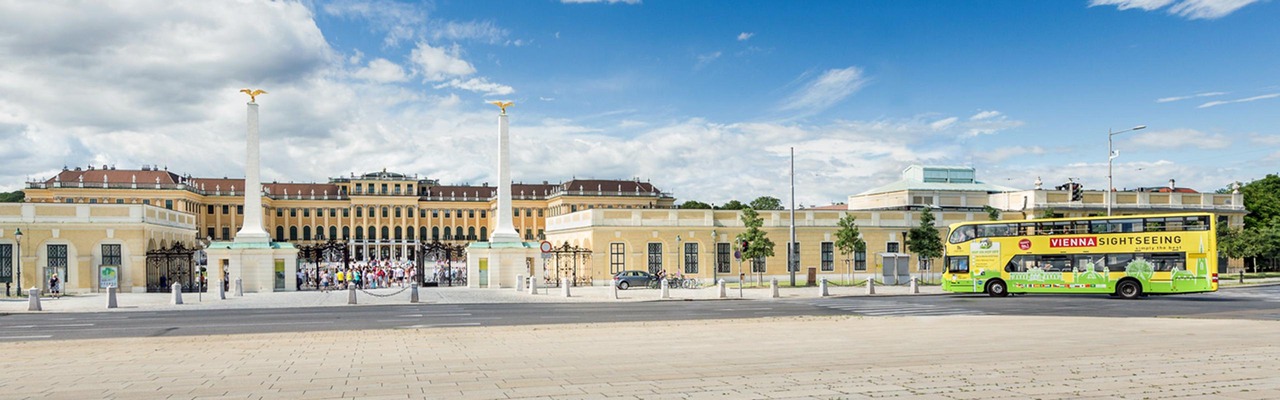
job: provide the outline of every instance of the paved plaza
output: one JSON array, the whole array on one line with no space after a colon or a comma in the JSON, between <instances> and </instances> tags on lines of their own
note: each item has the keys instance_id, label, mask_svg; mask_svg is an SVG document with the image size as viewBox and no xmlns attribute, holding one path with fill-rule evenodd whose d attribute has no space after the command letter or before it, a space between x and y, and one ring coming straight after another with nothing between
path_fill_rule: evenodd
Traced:
<instances>
[{"instance_id":1,"label":"paved plaza","mask_svg":"<svg viewBox=\"0 0 1280 400\"><path fill-rule=\"evenodd\" d=\"M59 399L108 398L479 398L662 398L969 399L1166 398L1263 399L1280 397L1280 346L1257 339L1273 337L1278 323L1266 321L967 316L886 318L840 316L685 322L382 330L0 343L0 369L7 372L0 384L0 397Z\"/></svg>"}]
</instances>

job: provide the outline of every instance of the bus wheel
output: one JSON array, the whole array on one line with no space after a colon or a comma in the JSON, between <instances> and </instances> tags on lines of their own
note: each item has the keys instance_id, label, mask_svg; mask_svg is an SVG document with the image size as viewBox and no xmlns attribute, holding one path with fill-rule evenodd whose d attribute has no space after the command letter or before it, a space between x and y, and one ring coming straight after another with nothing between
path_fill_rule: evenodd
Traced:
<instances>
[{"instance_id":1,"label":"bus wheel","mask_svg":"<svg viewBox=\"0 0 1280 400\"><path fill-rule=\"evenodd\" d=\"M994 280L989 282L987 286L987 292L989 296L996 297L1004 297L1009 295L1005 281L999 280Z\"/></svg>"},{"instance_id":2,"label":"bus wheel","mask_svg":"<svg viewBox=\"0 0 1280 400\"><path fill-rule=\"evenodd\" d=\"M1116 292L1121 298L1128 299L1135 299L1142 296L1142 289L1140 284L1134 280L1125 280L1118 284Z\"/></svg>"}]
</instances>

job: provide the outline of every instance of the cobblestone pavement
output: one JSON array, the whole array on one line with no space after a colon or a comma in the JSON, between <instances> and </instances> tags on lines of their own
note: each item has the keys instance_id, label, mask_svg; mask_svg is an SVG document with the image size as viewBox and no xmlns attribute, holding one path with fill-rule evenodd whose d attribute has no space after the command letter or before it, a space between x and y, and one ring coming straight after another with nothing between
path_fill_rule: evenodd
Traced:
<instances>
[{"instance_id":1,"label":"cobblestone pavement","mask_svg":"<svg viewBox=\"0 0 1280 400\"><path fill-rule=\"evenodd\" d=\"M1280 346L1270 341L1280 324L1265 321L974 316L934 317L805 317L707 322L677 322L359 331L0 343L0 398L82 399L87 398L556 398L647 398L984 399L1169 398L1264 399L1280 397Z\"/></svg>"}]
</instances>

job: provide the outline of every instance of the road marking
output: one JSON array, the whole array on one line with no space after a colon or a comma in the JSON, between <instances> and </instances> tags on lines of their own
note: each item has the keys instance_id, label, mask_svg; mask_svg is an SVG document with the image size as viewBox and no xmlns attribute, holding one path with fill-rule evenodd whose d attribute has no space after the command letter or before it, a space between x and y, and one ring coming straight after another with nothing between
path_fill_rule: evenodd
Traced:
<instances>
[{"instance_id":1,"label":"road marking","mask_svg":"<svg viewBox=\"0 0 1280 400\"><path fill-rule=\"evenodd\" d=\"M433 324L415 325L409 326L399 327L399 329L418 329L438 327L445 327L468 326L478 326L482 323L474 322L476 323L449 323Z\"/></svg>"},{"instance_id":2,"label":"road marking","mask_svg":"<svg viewBox=\"0 0 1280 400\"><path fill-rule=\"evenodd\" d=\"M65 324L43 325L29 325L9 326L3 328L12 329L21 329L42 328L65 327L77 327L94 326L94 324L90 323L88 324Z\"/></svg>"},{"instance_id":3,"label":"road marking","mask_svg":"<svg viewBox=\"0 0 1280 400\"><path fill-rule=\"evenodd\" d=\"M32 336L14 336L0 337L0 340L9 340L30 339L36 339L51 338L51 335L34 335Z\"/></svg>"},{"instance_id":4,"label":"road marking","mask_svg":"<svg viewBox=\"0 0 1280 400\"><path fill-rule=\"evenodd\" d=\"M717 311L769 311L774 309L772 308L726 308L722 309L718 309Z\"/></svg>"},{"instance_id":5,"label":"road marking","mask_svg":"<svg viewBox=\"0 0 1280 400\"><path fill-rule=\"evenodd\" d=\"M399 315L396 317L401 318L410 318L423 317L423 314L410 314L408 315Z\"/></svg>"}]
</instances>

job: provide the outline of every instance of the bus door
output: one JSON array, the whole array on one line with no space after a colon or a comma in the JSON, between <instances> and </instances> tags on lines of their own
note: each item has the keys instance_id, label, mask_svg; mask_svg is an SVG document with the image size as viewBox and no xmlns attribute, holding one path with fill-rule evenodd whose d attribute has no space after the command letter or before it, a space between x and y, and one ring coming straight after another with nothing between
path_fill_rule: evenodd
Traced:
<instances>
[{"instance_id":1,"label":"bus door","mask_svg":"<svg viewBox=\"0 0 1280 400\"><path fill-rule=\"evenodd\" d=\"M970 263L970 259L968 255L950 256L946 257L947 274L949 277L946 282L954 291L961 291L965 288L969 288L974 292L980 292L984 289L974 280L969 268Z\"/></svg>"}]
</instances>

